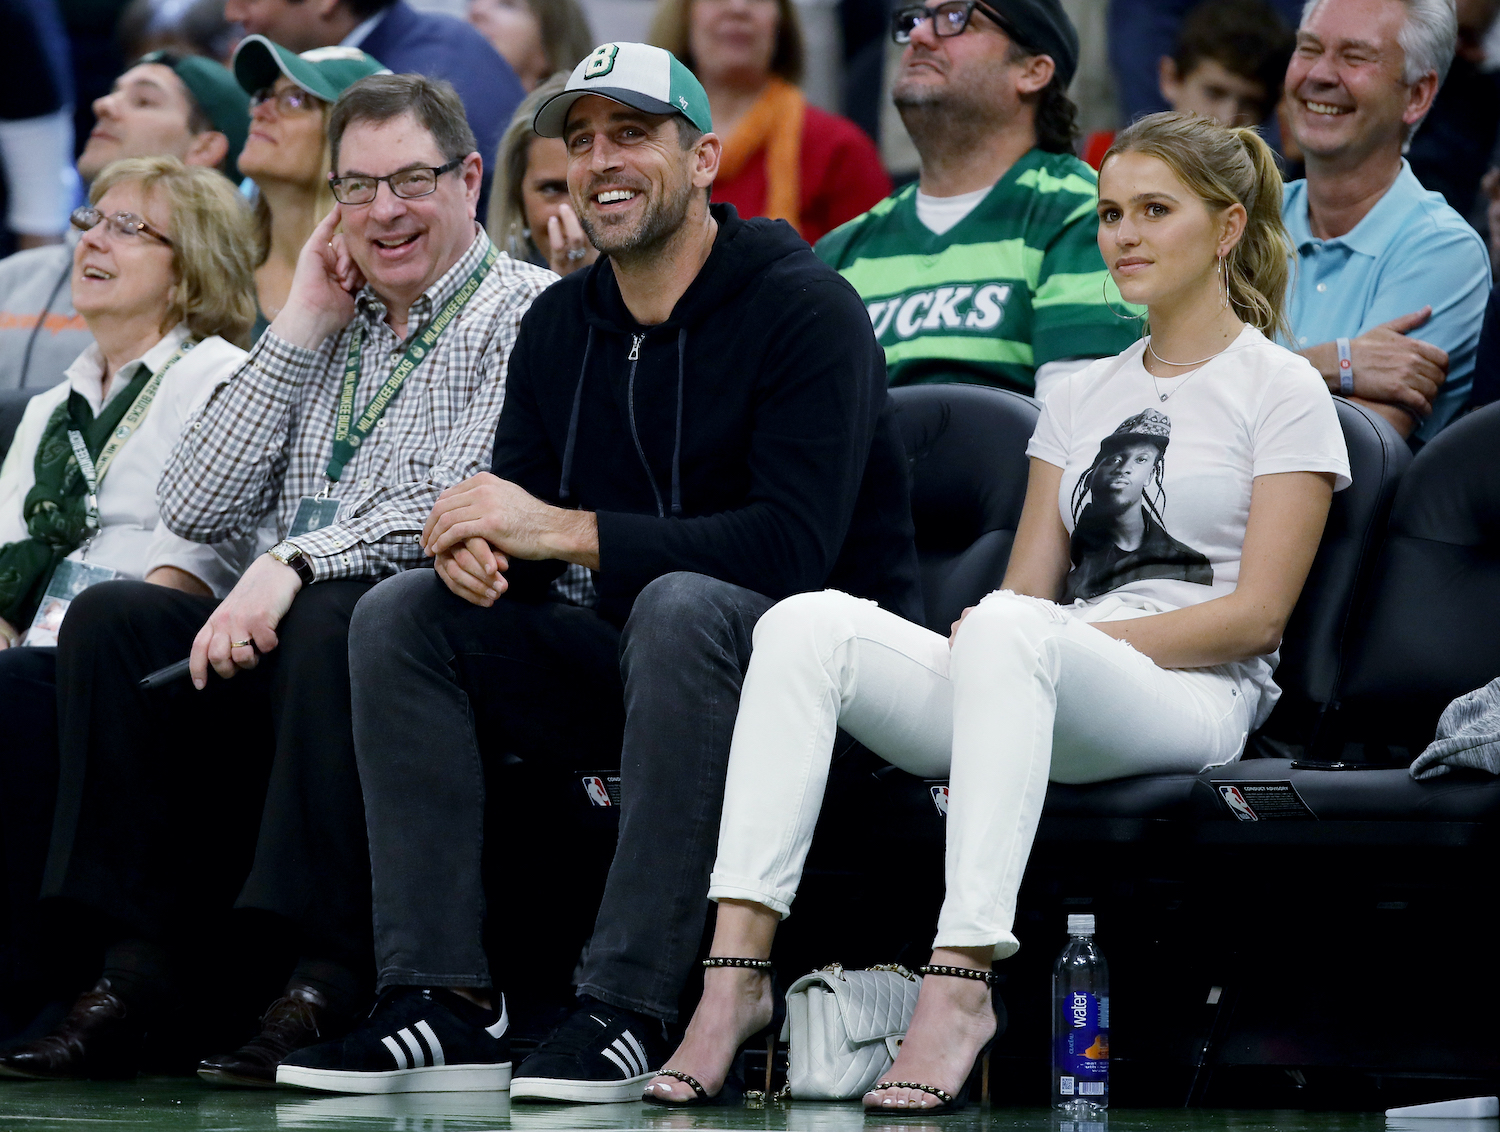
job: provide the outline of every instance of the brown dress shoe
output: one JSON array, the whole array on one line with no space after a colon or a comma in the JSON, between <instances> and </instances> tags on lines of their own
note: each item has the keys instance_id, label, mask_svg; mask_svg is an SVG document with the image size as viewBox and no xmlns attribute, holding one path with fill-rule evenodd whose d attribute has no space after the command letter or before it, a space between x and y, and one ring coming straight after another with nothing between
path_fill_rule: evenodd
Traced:
<instances>
[{"instance_id":1,"label":"brown dress shoe","mask_svg":"<svg viewBox=\"0 0 1500 1132\"><path fill-rule=\"evenodd\" d=\"M131 1076L135 1073L142 1036L140 1027L123 1000L113 993L108 979L101 979L95 987L78 998L63 1021L48 1035L15 1048L0 1056L0 1076L31 1079L70 1079Z\"/></svg>"},{"instance_id":2,"label":"brown dress shoe","mask_svg":"<svg viewBox=\"0 0 1500 1132\"><path fill-rule=\"evenodd\" d=\"M211 1057L200 1062L197 1072L201 1078L215 1085L249 1087L276 1087L276 1066L289 1054L324 1039L322 1031L333 1019L326 997L310 985L293 981L282 996L270 1005L261 1019L261 1032L233 1053Z\"/></svg>"}]
</instances>

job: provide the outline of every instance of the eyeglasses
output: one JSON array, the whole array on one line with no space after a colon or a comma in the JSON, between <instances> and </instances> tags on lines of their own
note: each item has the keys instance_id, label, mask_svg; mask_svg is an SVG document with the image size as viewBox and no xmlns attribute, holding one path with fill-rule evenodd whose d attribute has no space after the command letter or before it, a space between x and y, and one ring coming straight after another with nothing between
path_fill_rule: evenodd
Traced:
<instances>
[{"instance_id":1,"label":"eyeglasses","mask_svg":"<svg viewBox=\"0 0 1500 1132\"><path fill-rule=\"evenodd\" d=\"M270 101L274 102L280 114L287 115L317 108L322 104L322 100L297 87L289 86L278 92L272 87L267 87L253 94L250 99L252 109Z\"/></svg>"},{"instance_id":2,"label":"eyeglasses","mask_svg":"<svg viewBox=\"0 0 1500 1132\"><path fill-rule=\"evenodd\" d=\"M375 200L380 182L386 182L397 198L412 199L429 195L436 190L438 177L462 166L463 158L457 158L440 167L415 167L401 170L386 176L353 175L340 177L330 175L329 182L332 193L338 202L345 205L365 205Z\"/></svg>"},{"instance_id":3,"label":"eyeglasses","mask_svg":"<svg viewBox=\"0 0 1500 1132\"><path fill-rule=\"evenodd\" d=\"M108 230L114 235L130 240L136 239L143 235L152 237L167 247L173 246L170 238L133 213L123 212L107 215L90 206L83 206L74 210L70 217L71 225L82 231L91 230L102 222L106 223Z\"/></svg>"},{"instance_id":4,"label":"eyeglasses","mask_svg":"<svg viewBox=\"0 0 1500 1132\"><path fill-rule=\"evenodd\" d=\"M891 33L895 43L904 45L910 41L911 33L923 20L932 19L934 35L944 38L960 35L966 30L976 7L1014 38L1009 24L991 5L978 0L949 0L932 8L921 5L903 7L893 12Z\"/></svg>"}]
</instances>

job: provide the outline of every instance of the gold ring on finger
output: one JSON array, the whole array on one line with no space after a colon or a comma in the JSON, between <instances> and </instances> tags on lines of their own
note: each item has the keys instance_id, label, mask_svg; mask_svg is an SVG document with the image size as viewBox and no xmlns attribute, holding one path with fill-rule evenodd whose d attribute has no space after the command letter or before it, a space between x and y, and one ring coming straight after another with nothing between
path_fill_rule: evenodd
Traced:
<instances>
[{"instance_id":1,"label":"gold ring on finger","mask_svg":"<svg viewBox=\"0 0 1500 1132\"><path fill-rule=\"evenodd\" d=\"M253 642L249 639L241 641L231 641L231 648L246 647L250 647Z\"/></svg>"}]
</instances>

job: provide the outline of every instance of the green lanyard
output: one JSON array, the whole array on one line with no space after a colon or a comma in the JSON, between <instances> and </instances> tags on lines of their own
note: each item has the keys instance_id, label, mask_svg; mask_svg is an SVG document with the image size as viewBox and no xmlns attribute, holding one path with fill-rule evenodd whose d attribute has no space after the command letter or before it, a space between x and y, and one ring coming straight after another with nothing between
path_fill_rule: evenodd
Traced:
<instances>
[{"instance_id":1,"label":"green lanyard","mask_svg":"<svg viewBox=\"0 0 1500 1132\"><path fill-rule=\"evenodd\" d=\"M98 496L99 486L114 458L148 414L166 373L190 350L198 343L190 338L185 340L143 387L101 451L97 462L90 455L81 432L76 428L68 430L67 435L86 486L87 524L90 530L97 531L99 524Z\"/></svg>"},{"instance_id":2,"label":"green lanyard","mask_svg":"<svg viewBox=\"0 0 1500 1132\"><path fill-rule=\"evenodd\" d=\"M325 472L330 485L338 482L347 463L352 460L359 446L375 427L410 375L431 350L436 341L476 291L498 258L498 249L492 244L481 262L435 318L411 338L408 346L389 376L358 418L354 418L354 399L362 364L363 327L357 324L350 338L336 421L333 448Z\"/></svg>"}]
</instances>

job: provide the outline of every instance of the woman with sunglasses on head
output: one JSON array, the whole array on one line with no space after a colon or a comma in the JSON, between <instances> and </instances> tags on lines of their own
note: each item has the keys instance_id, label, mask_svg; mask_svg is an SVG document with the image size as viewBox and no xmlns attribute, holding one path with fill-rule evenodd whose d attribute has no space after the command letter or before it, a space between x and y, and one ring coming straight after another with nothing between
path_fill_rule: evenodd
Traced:
<instances>
[{"instance_id":1,"label":"woman with sunglasses on head","mask_svg":"<svg viewBox=\"0 0 1500 1132\"><path fill-rule=\"evenodd\" d=\"M852 122L810 105L798 88L804 65L803 40L793 0L659 0L648 41L670 51L694 73L707 92L715 131L723 140L723 152L713 190L714 201L733 204L741 217L763 216L788 220L809 243L872 207L892 190L874 143Z\"/></svg>"},{"instance_id":2,"label":"woman with sunglasses on head","mask_svg":"<svg viewBox=\"0 0 1500 1132\"><path fill-rule=\"evenodd\" d=\"M757 625L729 761L718 853L708 895L719 904L711 955L745 965L707 969L702 1000L679 1048L645 1099L679 1104L719 1092L735 1047L773 1015L767 960L778 921L789 913L822 802L836 727L905 771L949 781L945 896L915 1013L895 1063L863 1100L873 1111L933 1115L960 1107L972 1065L1002 1025L991 964L1016 952L1015 901L1049 781L1088 783L1144 773L1196 773L1237 758L1280 694L1271 678L1282 633L1317 550L1333 491L1350 483L1347 454L1332 401L1313 367L1267 337L1282 328L1289 248L1280 215L1281 181L1271 151L1256 133L1193 116L1160 113L1124 130L1103 162L1099 184L1098 249L1125 299L1148 309L1151 336L1064 379L1048 398L1030 444L1029 488L1002 588L965 612L947 638L836 591L797 595L772 608Z\"/></svg>"},{"instance_id":3,"label":"woman with sunglasses on head","mask_svg":"<svg viewBox=\"0 0 1500 1132\"><path fill-rule=\"evenodd\" d=\"M357 49L337 46L314 49L299 55L257 34L240 41L231 64L235 77L251 98L251 128L239 161L240 171L254 182L258 190L255 211L263 249L255 274L257 317L252 337L256 339L282 309L289 293L298 255L316 226L335 204L328 186L330 163L326 126L333 102L354 81L385 70L379 62Z\"/></svg>"},{"instance_id":4,"label":"woman with sunglasses on head","mask_svg":"<svg viewBox=\"0 0 1500 1132\"><path fill-rule=\"evenodd\" d=\"M122 159L106 167L91 185L91 204L73 213L73 225L83 231L73 254L71 295L94 340L55 386L31 399L0 472L0 826L11 905L8 921L13 945L23 947L41 877L56 776L55 637L72 595L93 581L122 576L203 595L228 593L253 546L239 543L196 545L171 534L159 521L156 492L162 472L195 407L243 362L253 313L254 226L248 207L222 174L168 157ZM41 981L34 970L20 971L33 994Z\"/></svg>"}]
</instances>

